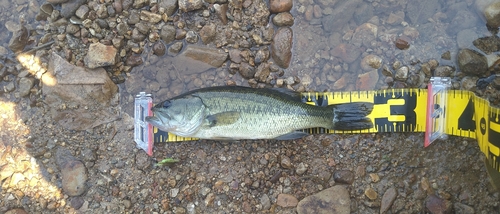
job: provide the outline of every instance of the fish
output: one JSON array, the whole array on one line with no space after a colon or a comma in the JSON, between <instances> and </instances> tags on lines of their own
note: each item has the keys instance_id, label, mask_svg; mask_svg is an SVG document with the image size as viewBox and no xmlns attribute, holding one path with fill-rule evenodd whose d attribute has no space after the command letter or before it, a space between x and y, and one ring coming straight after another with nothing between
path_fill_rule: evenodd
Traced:
<instances>
[{"instance_id":1,"label":"fish","mask_svg":"<svg viewBox=\"0 0 500 214\"><path fill-rule=\"evenodd\" d=\"M344 131L369 129L373 127L373 122L367 117L373 109L373 104L368 102L358 102L325 106L314 106L302 102L300 93L281 88L252 88L240 86L216 86L193 90L159 103L150 109L155 115L144 118L147 122L163 131L184 137L190 137L202 139L221 140L267 139L290 140L301 138L309 134L301 130L320 127L324 128Z\"/></svg>"}]
</instances>

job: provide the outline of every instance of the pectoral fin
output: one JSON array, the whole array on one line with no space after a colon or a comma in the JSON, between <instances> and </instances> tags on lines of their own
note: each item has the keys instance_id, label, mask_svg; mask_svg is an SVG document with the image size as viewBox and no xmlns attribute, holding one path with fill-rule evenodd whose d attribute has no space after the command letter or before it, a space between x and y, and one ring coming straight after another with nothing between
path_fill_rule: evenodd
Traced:
<instances>
[{"instance_id":1,"label":"pectoral fin","mask_svg":"<svg viewBox=\"0 0 500 214\"><path fill-rule=\"evenodd\" d=\"M229 125L235 123L240 117L240 113L235 111L228 111L230 112L225 112L219 113L212 115L207 116L206 119L208 123L209 126L212 127L222 125Z\"/></svg>"},{"instance_id":2,"label":"pectoral fin","mask_svg":"<svg viewBox=\"0 0 500 214\"><path fill-rule=\"evenodd\" d=\"M299 139L305 136L310 135L308 133L299 131L296 131L289 133L278 137L274 139L279 140L290 140Z\"/></svg>"}]
</instances>

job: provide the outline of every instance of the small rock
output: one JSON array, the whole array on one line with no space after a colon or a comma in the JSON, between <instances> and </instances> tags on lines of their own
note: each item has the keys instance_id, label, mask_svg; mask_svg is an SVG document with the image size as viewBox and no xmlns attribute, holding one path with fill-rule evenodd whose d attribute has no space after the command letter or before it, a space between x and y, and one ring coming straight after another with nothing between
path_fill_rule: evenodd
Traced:
<instances>
[{"instance_id":1,"label":"small rock","mask_svg":"<svg viewBox=\"0 0 500 214\"><path fill-rule=\"evenodd\" d=\"M75 15L82 20L86 19L88 15L90 9L89 8L87 5L82 5L76 10Z\"/></svg>"},{"instance_id":2,"label":"small rock","mask_svg":"<svg viewBox=\"0 0 500 214\"><path fill-rule=\"evenodd\" d=\"M276 15L272 18L273 23L277 26L280 27L288 26L292 26L294 23L294 19L291 13L287 12L283 12Z\"/></svg>"},{"instance_id":3,"label":"small rock","mask_svg":"<svg viewBox=\"0 0 500 214\"><path fill-rule=\"evenodd\" d=\"M456 70L453 67L449 66L439 66L435 69L434 74L434 76L441 77L448 77L452 75L452 73Z\"/></svg>"},{"instance_id":4,"label":"small rock","mask_svg":"<svg viewBox=\"0 0 500 214\"><path fill-rule=\"evenodd\" d=\"M87 0L72 0L61 4L61 6L60 15L65 18L69 18L74 15L75 15L76 10L82 5L87 2L85 1Z\"/></svg>"},{"instance_id":5,"label":"small rock","mask_svg":"<svg viewBox=\"0 0 500 214\"><path fill-rule=\"evenodd\" d=\"M451 55L450 51L447 51L441 55L441 58L445 60L451 60Z\"/></svg>"},{"instance_id":6,"label":"small rock","mask_svg":"<svg viewBox=\"0 0 500 214\"><path fill-rule=\"evenodd\" d=\"M181 55L188 57L192 59L206 63L214 67L220 67L226 60L228 56L228 54L224 52L214 48L203 47L201 46L189 45L186 49Z\"/></svg>"},{"instance_id":7,"label":"small rock","mask_svg":"<svg viewBox=\"0 0 500 214\"><path fill-rule=\"evenodd\" d=\"M355 46L351 44L342 43L337 46L330 51L330 54L335 57L338 57L347 63L351 63L353 62L360 56L361 52L358 47Z\"/></svg>"},{"instance_id":8,"label":"small rock","mask_svg":"<svg viewBox=\"0 0 500 214\"><path fill-rule=\"evenodd\" d=\"M344 187L340 185L337 185L332 187L310 196L306 197L299 202L297 208L297 213L300 214L312 213L325 214L333 213L338 214L347 214L351 213L351 203L350 196L348 190Z\"/></svg>"},{"instance_id":9,"label":"small rock","mask_svg":"<svg viewBox=\"0 0 500 214\"><path fill-rule=\"evenodd\" d=\"M134 67L142 64L143 62L143 60L141 56L137 54L132 54L126 59L125 63L127 66L131 66Z\"/></svg>"},{"instance_id":10,"label":"small rock","mask_svg":"<svg viewBox=\"0 0 500 214\"><path fill-rule=\"evenodd\" d=\"M369 72L368 72L358 75L358 78L356 82L356 89L359 90L373 90L375 87L378 81L379 77L378 71L377 70L373 70Z\"/></svg>"},{"instance_id":11,"label":"small rock","mask_svg":"<svg viewBox=\"0 0 500 214\"><path fill-rule=\"evenodd\" d=\"M494 2L486 7L484 11L485 12L483 12L487 22L487 25L493 28L497 28L500 27L500 2Z\"/></svg>"},{"instance_id":12,"label":"small rock","mask_svg":"<svg viewBox=\"0 0 500 214\"><path fill-rule=\"evenodd\" d=\"M196 32L192 31L188 31L186 35L186 42L190 43L192 44L197 43L199 38Z\"/></svg>"},{"instance_id":13,"label":"small rock","mask_svg":"<svg viewBox=\"0 0 500 214\"><path fill-rule=\"evenodd\" d=\"M176 55L182 50L183 46L183 42L179 42L181 41L177 42L176 42L169 46L168 51L169 55Z\"/></svg>"},{"instance_id":14,"label":"small rock","mask_svg":"<svg viewBox=\"0 0 500 214\"><path fill-rule=\"evenodd\" d=\"M382 213L386 213L390 208L395 200L397 196L397 192L395 188L393 186L386 191L382 197L381 201L380 212L382 214Z\"/></svg>"},{"instance_id":15,"label":"small rock","mask_svg":"<svg viewBox=\"0 0 500 214\"><path fill-rule=\"evenodd\" d=\"M291 9L293 5L293 0L270 0L269 2L270 8L270 12L272 13L289 12Z\"/></svg>"},{"instance_id":16,"label":"small rock","mask_svg":"<svg viewBox=\"0 0 500 214\"><path fill-rule=\"evenodd\" d=\"M305 164L301 162L301 163L298 164L296 169L296 173L299 175L300 175L304 174L307 170L307 168L306 164Z\"/></svg>"},{"instance_id":17,"label":"small rock","mask_svg":"<svg viewBox=\"0 0 500 214\"><path fill-rule=\"evenodd\" d=\"M153 45L152 50L153 48L153 53L158 56L163 56L166 52L166 48L164 44L162 42L158 41Z\"/></svg>"},{"instance_id":18,"label":"small rock","mask_svg":"<svg viewBox=\"0 0 500 214\"><path fill-rule=\"evenodd\" d=\"M333 177L335 182L345 184L349 184L349 185L353 183L355 178L354 173L348 170L338 170L333 173Z\"/></svg>"},{"instance_id":19,"label":"small rock","mask_svg":"<svg viewBox=\"0 0 500 214\"><path fill-rule=\"evenodd\" d=\"M291 162L290 158L285 155L281 155L283 156L280 156L281 160L280 164L282 165L280 166L286 169L289 169L293 167L292 163Z\"/></svg>"},{"instance_id":20,"label":"small rock","mask_svg":"<svg viewBox=\"0 0 500 214\"><path fill-rule=\"evenodd\" d=\"M124 199L126 200L123 200L124 207L127 209L129 209L131 206L132 205L130 200Z\"/></svg>"},{"instance_id":21,"label":"small rock","mask_svg":"<svg viewBox=\"0 0 500 214\"><path fill-rule=\"evenodd\" d=\"M377 199L378 195L376 191L372 188L370 187L366 189L364 193L365 193L365 196L371 200L373 200Z\"/></svg>"},{"instance_id":22,"label":"small rock","mask_svg":"<svg viewBox=\"0 0 500 214\"><path fill-rule=\"evenodd\" d=\"M374 69L378 69L381 67L382 63L382 58L376 55L370 54L369 54L362 59L360 64L362 69L366 71L370 71Z\"/></svg>"},{"instance_id":23,"label":"small rock","mask_svg":"<svg viewBox=\"0 0 500 214\"><path fill-rule=\"evenodd\" d=\"M89 46L89 47L87 55L84 60L87 67L93 69L95 68L113 65L115 64L115 62L117 54L117 49L114 47L110 45L105 45L101 43L94 43Z\"/></svg>"},{"instance_id":24,"label":"small rock","mask_svg":"<svg viewBox=\"0 0 500 214\"><path fill-rule=\"evenodd\" d=\"M140 14L141 20L144 20L149 22L155 24L161 21L162 20L162 16L159 14L153 13L145 10L141 10Z\"/></svg>"},{"instance_id":25,"label":"small rock","mask_svg":"<svg viewBox=\"0 0 500 214\"><path fill-rule=\"evenodd\" d=\"M85 201L82 197L74 197L70 199L70 201L71 207L72 207L77 210L81 208Z\"/></svg>"},{"instance_id":26,"label":"small rock","mask_svg":"<svg viewBox=\"0 0 500 214\"><path fill-rule=\"evenodd\" d=\"M254 77L256 72L253 66L252 66L247 63L244 62L240 64L239 67L238 71L243 78L248 79L252 78Z\"/></svg>"},{"instance_id":27,"label":"small rock","mask_svg":"<svg viewBox=\"0 0 500 214\"><path fill-rule=\"evenodd\" d=\"M405 50L409 48L410 46L410 38L409 38L406 36L402 36L398 38L395 42L395 46L399 49L401 50Z\"/></svg>"},{"instance_id":28,"label":"small rock","mask_svg":"<svg viewBox=\"0 0 500 214\"><path fill-rule=\"evenodd\" d=\"M161 29L160 34L160 38L167 44L169 44L175 40L176 32L176 30L174 26L170 25L164 25Z\"/></svg>"},{"instance_id":29,"label":"small rock","mask_svg":"<svg viewBox=\"0 0 500 214\"><path fill-rule=\"evenodd\" d=\"M201 9L203 6L203 0L180 0L178 1L179 9L182 10L184 12L186 12Z\"/></svg>"},{"instance_id":30,"label":"small rock","mask_svg":"<svg viewBox=\"0 0 500 214\"><path fill-rule=\"evenodd\" d=\"M351 42L354 46L359 47L363 45L366 47L371 47L372 45L372 41L376 40L376 38L378 34L378 26L370 23L365 23L357 27L352 37Z\"/></svg>"},{"instance_id":31,"label":"small rock","mask_svg":"<svg viewBox=\"0 0 500 214\"><path fill-rule=\"evenodd\" d=\"M30 91L33 86L35 82L35 79L27 77L24 77L19 80L18 89L21 97L28 96L30 93Z\"/></svg>"},{"instance_id":32,"label":"small rock","mask_svg":"<svg viewBox=\"0 0 500 214\"><path fill-rule=\"evenodd\" d=\"M262 206L263 210L269 210L271 207L271 203L269 198L267 194L263 194L260 199L260 202Z\"/></svg>"},{"instance_id":33,"label":"small rock","mask_svg":"<svg viewBox=\"0 0 500 214\"><path fill-rule=\"evenodd\" d=\"M21 26L21 27L15 31L14 31L10 40L8 46L12 51L16 53L19 52L23 51L24 48L28 42L29 35L28 32L27 28L22 25Z\"/></svg>"},{"instance_id":34,"label":"small rock","mask_svg":"<svg viewBox=\"0 0 500 214\"><path fill-rule=\"evenodd\" d=\"M457 57L458 65L461 71L468 74L477 75L481 75L485 73L487 71L488 67L487 61L486 57L476 51L469 49L461 49L457 55Z\"/></svg>"},{"instance_id":35,"label":"small rock","mask_svg":"<svg viewBox=\"0 0 500 214\"><path fill-rule=\"evenodd\" d=\"M292 30L288 27L282 27L277 30L275 36L274 34L273 40L271 44L271 49L272 57L276 63L278 65L283 68L288 68L292 55L291 48L292 50L292 40L293 34Z\"/></svg>"},{"instance_id":36,"label":"small rock","mask_svg":"<svg viewBox=\"0 0 500 214\"><path fill-rule=\"evenodd\" d=\"M292 195L288 194L279 194L277 198L276 204L282 207L293 207L297 206L298 202L297 198Z\"/></svg>"},{"instance_id":37,"label":"small rock","mask_svg":"<svg viewBox=\"0 0 500 214\"><path fill-rule=\"evenodd\" d=\"M401 24L404 20L405 16L404 11L400 11L393 13L391 11L391 13L388 18L386 22L388 24L393 25L397 25Z\"/></svg>"},{"instance_id":38,"label":"small rock","mask_svg":"<svg viewBox=\"0 0 500 214\"><path fill-rule=\"evenodd\" d=\"M176 12L178 7L177 0L161 0L163 1L158 1L158 4L160 8L165 8L165 13L166 13L168 17L170 17Z\"/></svg>"},{"instance_id":39,"label":"small rock","mask_svg":"<svg viewBox=\"0 0 500 214\"><path fill-rule=\"evenodd\" d=\"M227 16L228 4L214 4L213 6L215 10L217 16L221 21L224 25L226 25L228 21Z\"/></svg>"},{"instance_id":40,"label":"small rock","mask_svg":"<svg viewBox=\"0 0 500 214\"><path fill-rule=\"evenodd\" d=\"M500 51L500 38L496 36L488 36L490 37L485 37L479 38L473 41L473 45L488 55L492 53Z\"/></svg>"},{"instance_id":41,"label":"small rock","mask_svg":"<svg viewBox=\"0 0 500 214\"><path fill-rule=\"evenodd\" d=\"M203 44L207 44L211 42L215 39L216 33L216 25L211 23L204 26L202 28L199 32L201 40L202 40Z\"/></svg>"},{"instance_id":42,"label":"small rock","mask_svg":"<svg viewBox=\"0 0 500 214\"><path fill-rule=\"evenodd\" d=\"M260 82L266 82L267 78L269 77L270 71L269 64L265 63L261 63L257 68L257 70L254 76L257 81Z\"/></svg>"},{"instance_id":43,"label":"small rock","mask_svg":"<svg viewBox=\"0 0 500 214\"><path fill-rule=\"evenodd\" d=\"M474 91L476 89L477 85L477 83L478 77L468 76L467 76L463 78L461 82L461 90Z\"/></svg>"},{"instance_id":44,"label":"small rock","mask_svg":"<svg viewBox=\"0 0 500 214\"><path fill-rule=\"evenodd\" d=\"M61 172L62 188L65 193L70 196L78 196L82 194L86 191L86 185L85 183L87 179L87 174L85 166L82 162L73 157L70 151L64 148L59 148L56 152L56 161L59 167Z\"/></svg>"},{"instance_id":45,"label":"small rock","mask_svg":"<svg viewBox=\"0 0 500 214\"><path fill-rule=\"evenodd\" d=\"M433 214L442 214L451 213L452 209L452 204L450 201L442 199L433 194L431 195L430 195L426 198L425 205L428 211Z\"/></svg>"},{"instance_id":46,"label":"small rock","mask_svg":"<svg viewBox=\"0 0 500 214\"><path fill-rule=\"evenodd\" d=\"M406 80L408 77L409 72L409 68L407 66L403 66L398 69L397 70L394 78L397 80L403 81L407 81Z\"/></svg>"},{"instance_id":47,"label":"small rock","mask_svg":"<svg viewBox=\"0 0 500 214\"><path fill-rule=\"evenodd\" d=\"M370 173L369 175L373 183L374 182L375 183L379 181L380 179L378 175L379 174L374 173Z\"/></svg>"}]
</instances>

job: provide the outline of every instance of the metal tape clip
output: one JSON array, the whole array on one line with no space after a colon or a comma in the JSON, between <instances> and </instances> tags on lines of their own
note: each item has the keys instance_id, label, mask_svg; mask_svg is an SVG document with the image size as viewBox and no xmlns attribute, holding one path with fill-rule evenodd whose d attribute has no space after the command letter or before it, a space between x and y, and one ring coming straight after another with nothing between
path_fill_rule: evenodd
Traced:
<instances>
[{"instance_id":1,"label":"metal tape clip","mask_svg":"<svg viewBox=\"0 0 500 214\"><path fill-rule=\"evenodd\" d=\"M446 104L448 99L447 91L451 85L451 79L448 77L431 77L428 87L427 107L425 136L424 147L428 146L437 139L446 139L447 135L445 134L446 120L445 116Z\"/></svg>"},{"instance_id":2,"label":"metal tape clip","mask_svg":"<svg viewBox=\"0 0 500 214\"><path fill-rule=\"evenodd\" d=\"M153 101L152 102L151 94L146 94L145 92L141 92L135 97L134 106L134 140L139 148L143 149L150 156L152 156L153 150L153 129L152 125L145 121L146 116L152 116L153 114L151 110L152 105Z\"/></svg>"}]
</instances>

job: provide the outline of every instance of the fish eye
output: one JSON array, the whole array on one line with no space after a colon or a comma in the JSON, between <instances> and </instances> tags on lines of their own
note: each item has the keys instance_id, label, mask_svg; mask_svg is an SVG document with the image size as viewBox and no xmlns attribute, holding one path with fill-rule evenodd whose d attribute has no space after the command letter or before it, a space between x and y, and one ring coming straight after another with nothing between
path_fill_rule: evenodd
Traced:
<instances>
[{"instance_id":1,"label":"fish eye","mask_svg":"<svg viewBox=\"0 0 500 214\"><path fill-rule=\"evenodd\" d=\"M171 106L171 102L167 100L167 101L164 102L162 106L164 107L162 108L169 108Z\"/></svg>"}]
</instances>

